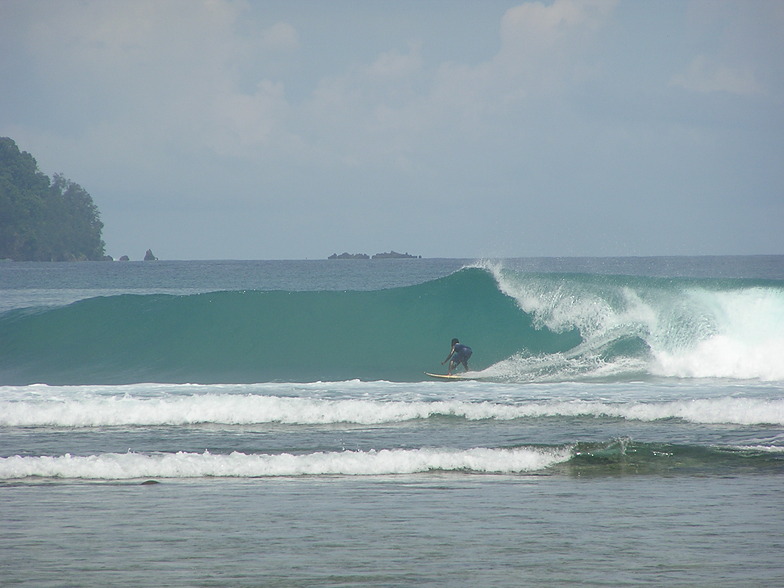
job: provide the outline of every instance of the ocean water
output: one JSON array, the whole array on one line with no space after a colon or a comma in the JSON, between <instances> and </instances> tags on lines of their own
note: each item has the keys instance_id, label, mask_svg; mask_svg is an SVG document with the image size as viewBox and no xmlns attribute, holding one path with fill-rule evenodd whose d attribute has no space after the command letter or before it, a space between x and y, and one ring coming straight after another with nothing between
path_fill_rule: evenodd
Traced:
<instances>
[{"instance_id":1,"label":"ocean water","mask_svg":"<svg viewBox=\"0 0 784 588\"><path fill-rule=\"evenodd\" d=\"M84 263L0 263L0 586L568 586L784 586L784 256L458 260L454 259ZM438 381L423 372L441 372L453 336L474 348L466 380Z\"/></svg>"}]
</instances>

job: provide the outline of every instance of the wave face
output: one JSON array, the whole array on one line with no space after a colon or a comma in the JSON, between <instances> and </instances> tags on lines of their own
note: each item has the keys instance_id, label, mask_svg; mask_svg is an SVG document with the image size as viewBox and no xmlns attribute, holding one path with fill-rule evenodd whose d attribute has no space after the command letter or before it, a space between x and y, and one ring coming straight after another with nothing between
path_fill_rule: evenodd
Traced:
<instances>
[{"instance_id":1,"label":"wave face","mask_svg":"<svg viewBox=\"0 0 784 588\"><path fill-rule=\"evenodd\" d=\"M471 366L477 377L505 381L564 381L589 378L634 379L655 377L784 380L784 287L776 281L673 279L577 274L533 274L489 266L466 268L444 278L412 286L374 291L232 291L185 295L121 295L91 298L60 307L12 310L0 315L0 382L7 384L117 384L141 382L234 382L375 380L419 381L423 371L439 371L451 338L456 336L474 348Z\"/></svg>"}]
</instances>

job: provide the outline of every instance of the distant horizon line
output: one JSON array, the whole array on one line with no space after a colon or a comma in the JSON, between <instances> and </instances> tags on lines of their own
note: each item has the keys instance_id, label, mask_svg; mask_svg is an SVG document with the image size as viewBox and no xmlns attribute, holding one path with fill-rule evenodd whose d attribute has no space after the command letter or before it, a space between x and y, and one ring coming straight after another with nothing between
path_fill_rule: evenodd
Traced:
<instances>
[{"instance_id":1,"label":"distant horizon line","mask_svg":"<svg viewBox=\"0 0 784 588\"><path fill-rule=\"evenodd\" d=\"M452 257L438 256L428 257L423 255L409 258L396 258L338 259L337 261L381 261L385 262L397 259L403 259L407 261L418 260L444 260L467 261L526 259L633 259L694 258L747 257L777 257L784 256L784 253L734 253L732 254L682 254L628 255L539 255L497 256L468 256ZM175 258L159 258L154 261L336 261L327 257L245 258L191 258L187 259ZM144 261L143 258L126 260L125 262ZM116 258L112 257L112 261L120 261L121 256Z\"/></svg>"}]
</instances>

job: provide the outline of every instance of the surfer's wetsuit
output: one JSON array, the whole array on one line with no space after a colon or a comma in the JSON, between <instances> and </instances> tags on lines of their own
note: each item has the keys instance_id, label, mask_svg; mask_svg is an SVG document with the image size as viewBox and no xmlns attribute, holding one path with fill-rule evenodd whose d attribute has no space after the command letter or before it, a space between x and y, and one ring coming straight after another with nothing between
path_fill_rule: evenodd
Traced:
<instances>
[{"instance_id":1,"label":"surfer's wetsuit","mask_svg":"<svg viewBox=\"0 0 784 588\"><path fill-rule=\"evenodd\" d=\"M468 366L467 362L472 354L472 349L468 346L457 342L453 347L450 359L450 371L462 363L468 372Z\"/></svg>"}]
</instances>

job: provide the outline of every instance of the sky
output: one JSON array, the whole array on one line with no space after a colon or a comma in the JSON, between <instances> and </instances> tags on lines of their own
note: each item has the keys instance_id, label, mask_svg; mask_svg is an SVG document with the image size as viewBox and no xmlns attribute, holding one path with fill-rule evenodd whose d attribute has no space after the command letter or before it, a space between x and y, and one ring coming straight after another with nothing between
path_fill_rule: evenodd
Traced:
<instances>
[{"instance_id":1,"label":"sky","mask_svg":"<svg viewBox=\"0 0 784 588\"><path fill-rule=\"evenodd\" d=\"M427 257L475 258L591 256L784 254L784 3L779 0L557 0L553 1L449 0L0 0L0 133L34 156L45 175L60 173L89 191L102 215L107 254L141 259L148 247L161 259L323 259L333 253L399 251Z\"/></svg>"}]
</instances>

